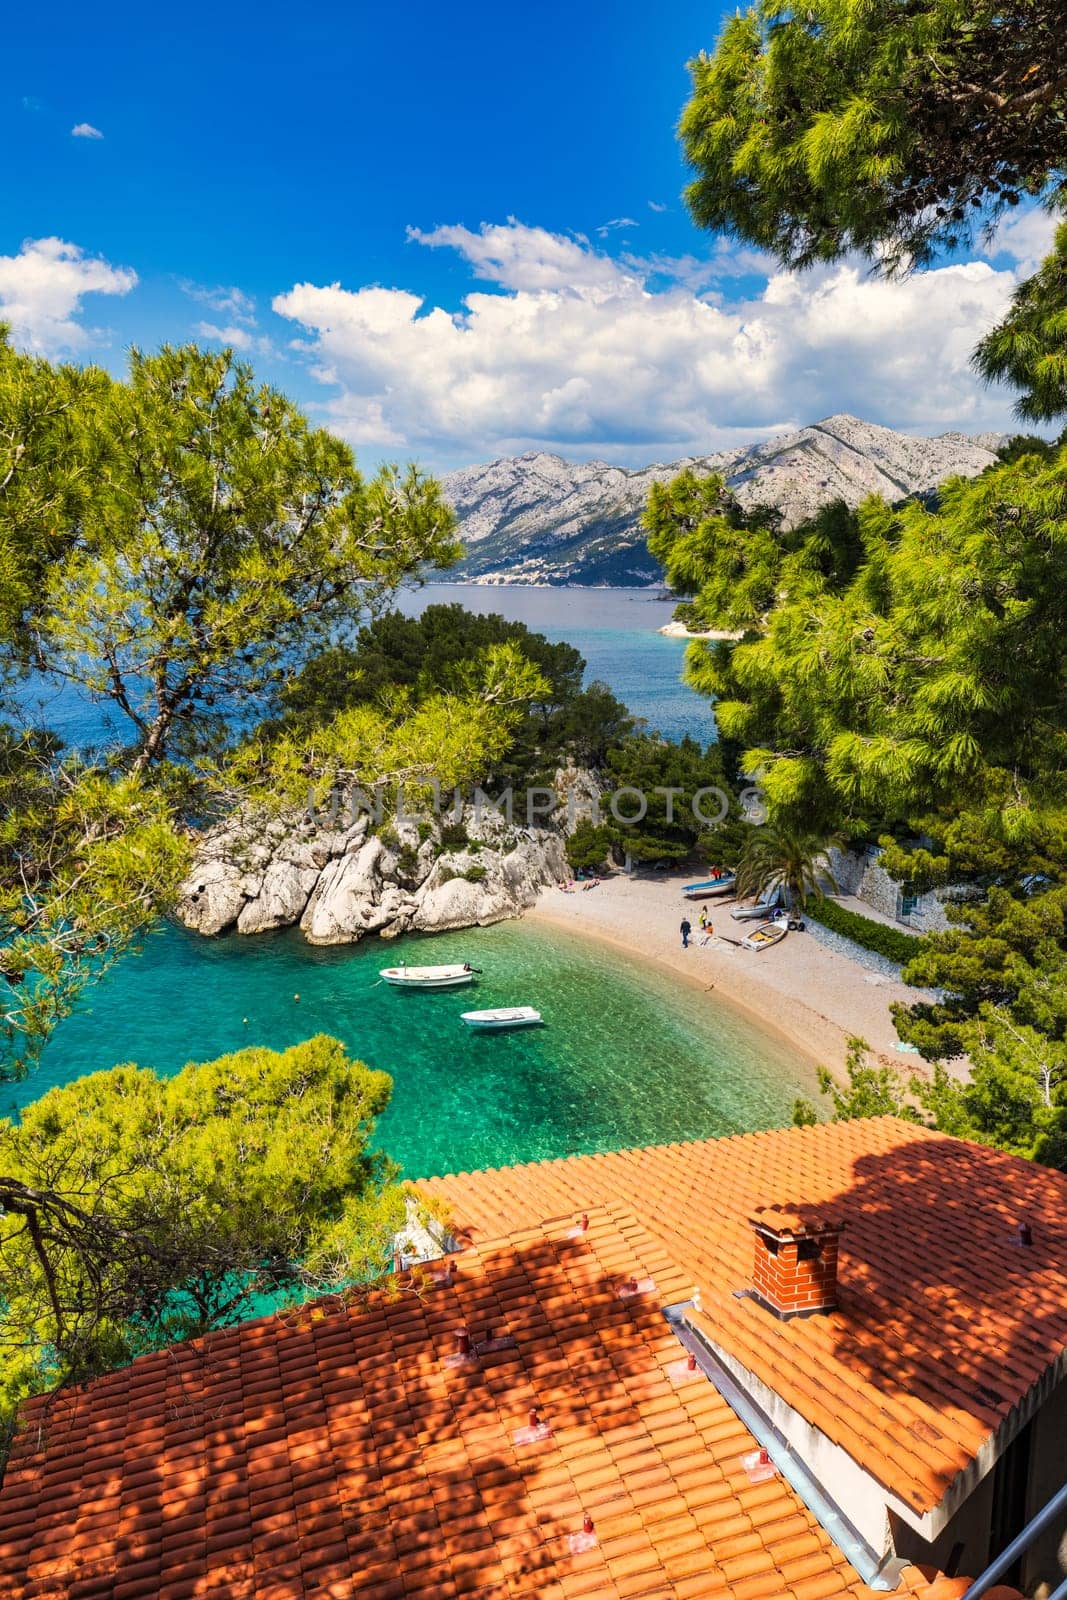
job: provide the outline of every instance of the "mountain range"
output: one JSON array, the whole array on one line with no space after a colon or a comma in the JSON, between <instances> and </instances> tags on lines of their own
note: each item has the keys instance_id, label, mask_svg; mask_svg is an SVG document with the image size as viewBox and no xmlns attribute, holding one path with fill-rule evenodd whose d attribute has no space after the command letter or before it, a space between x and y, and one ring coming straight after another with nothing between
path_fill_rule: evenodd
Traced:
<instances>
[{"instance_id":1,"label":"mountain range","mask_svg":"<svg viewBox=\"0 0 1067 1600\"><path fill-rule=\"evenodd\" d=\"M781 507L790 526L831 500L842 499L853 506L874 492L894 503L912 495L928 495L952 475L974 476L992 463L1004 435L947 433L930 438L911 436L842 413L756 444L633 470L598 461L576 464L550 453L532 452L458 470L442 478L444 493L457 512L466 553L459 566L448 571L449 580L550 585L629 586L661 582L661 569L649 554L639 520L651 482L667 480L688 466L698 473L720 473L741 504L768 503Z\"/></svg>"}]
</instances>

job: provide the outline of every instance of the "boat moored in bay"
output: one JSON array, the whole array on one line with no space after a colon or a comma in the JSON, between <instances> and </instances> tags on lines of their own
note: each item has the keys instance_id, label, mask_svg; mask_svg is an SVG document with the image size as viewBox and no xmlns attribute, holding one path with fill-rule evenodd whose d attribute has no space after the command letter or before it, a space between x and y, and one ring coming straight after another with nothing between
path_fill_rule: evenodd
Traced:
<instances>
[{"instance_id":1,"label":"boat moored in bay","mask_svg":"<svg viewBox=\"0 0 1067 1600\"><path fill-rule=\"evenodd\" d=\"M398 988L419 989L444 989L467 985L473 982L476 972L468 963L434 966L401 966L381 969L379 976L385 982Z\"/></svg>"},{"instance_id":2,"label":"boat moored in bay","mask_svg":"<svg viewBox=\"0 0 1067 1600\"><path fill-rule=\"evenodd\" d=\"M466 1012L462 1014L462 1021L470 1028L482 1031L497 1031L518 1027L538 1025L543 1021L540 1012L528 1006L509 1007Z\"/></svg>"}]
</instances>

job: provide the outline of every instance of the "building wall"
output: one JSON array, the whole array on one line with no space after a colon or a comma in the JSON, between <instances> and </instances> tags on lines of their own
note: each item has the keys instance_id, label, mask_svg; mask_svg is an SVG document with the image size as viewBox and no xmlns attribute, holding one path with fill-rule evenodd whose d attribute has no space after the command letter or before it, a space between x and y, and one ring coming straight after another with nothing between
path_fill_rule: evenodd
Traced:
<instances>
[{"instance_id":1,"label":"building wall","mask_svg":"<svg viewBox=\"0 0 1067 1600\"><path fill-rule=\"evenodd\" d=\"M956 1574L973 1577L981 1573L988 1564L993 1491L993 1472L988 1472L938 1536L930 1542L891 1510L890 1522L893 1545L898 1555L918 1565L935 1566L942 1571L952 1558L958 1544L964 1547L952 1564Z\"/></svg>"},{"instance_id":2,"label":"building wall","mask_svg":"<svg viewBox=\"0 0 1067 1600\"><path fill-rule=\"evenodd\" d=\"M886 872L880 863L881 850L876 846L870 846L864 851L836 851L831 855L834 873L840 893L853 895L884 916L920 933L942 931L950 926L944 910L943 900L958 891L954 889L943 889L926 893L919 897L906 916L902 915L902 885Z\"/></svg>"}]
</instances>

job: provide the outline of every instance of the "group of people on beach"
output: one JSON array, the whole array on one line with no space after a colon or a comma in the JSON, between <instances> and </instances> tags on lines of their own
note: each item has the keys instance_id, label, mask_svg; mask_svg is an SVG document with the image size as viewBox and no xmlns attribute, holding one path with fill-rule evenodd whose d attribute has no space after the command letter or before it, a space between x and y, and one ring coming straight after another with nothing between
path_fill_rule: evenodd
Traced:
<instances>
[{"instance_id":1,"label":"group of people on beach","mask_svg":"<svg viewBox=\"0 0 1067 1600\"><path fill-rule=\"evenodd\" d=\"M707 905L704 905L701 909L698 920L702 936L700 941L701 945L706 945L714 936L714 931ZM680 928L683 948L688 948L692 931L692 926L687 916L683 916Z\"/></svg>"}]
</instances>

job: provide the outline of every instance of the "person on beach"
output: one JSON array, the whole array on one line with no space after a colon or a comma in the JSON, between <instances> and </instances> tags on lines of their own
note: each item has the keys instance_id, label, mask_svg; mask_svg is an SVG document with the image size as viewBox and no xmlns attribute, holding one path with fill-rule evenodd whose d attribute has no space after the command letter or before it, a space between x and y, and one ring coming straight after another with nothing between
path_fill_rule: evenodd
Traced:
<instances>
[{"instance_id":1,"label":"person on beach","mask_svg":"<svg viewBox=\"0 0 1067 1600\"><path fill-rule=\"evenodd\" d=\"M710 918L702 918L702 933L701 946L707 945L714 936L714 931L712 922Z\"/></svg>"},{"instance_id":2,"label":"person on beach","mask_svg":"<svg viewBox=\"0 0 1067 1600\"><path fill-rule=\"evenodd\" d=\"M688 948L690 936L692 929L687 917L683 917L680 927L683 949Z\"/></svg>"},{"instance_id":3,"label":"person on beach","mask_svg":"<svg viewBox=\"0 0 1067 1600\"><path fill-rule=\"evenodd\" d=\"M706 928L708 921L708 910L707 905L703 905L699 917L699 924L702 931Z\"/></svg>"}]
</instances>

